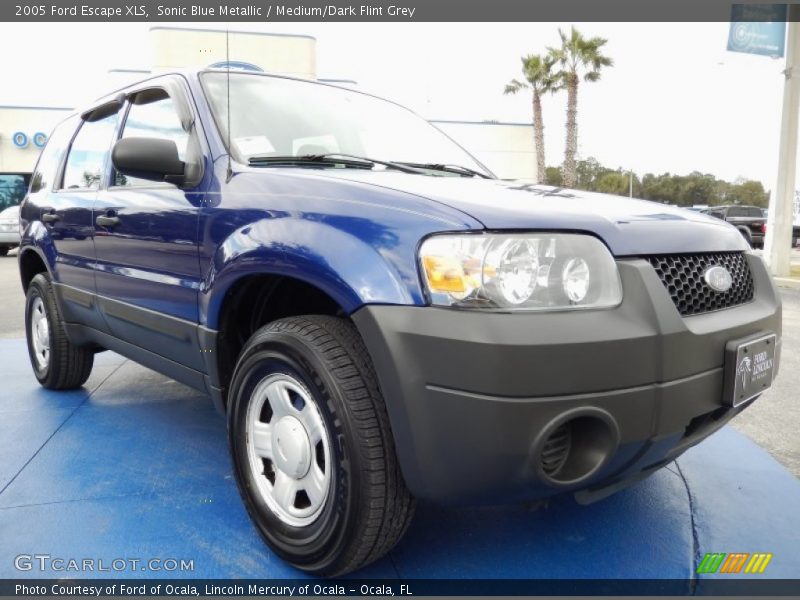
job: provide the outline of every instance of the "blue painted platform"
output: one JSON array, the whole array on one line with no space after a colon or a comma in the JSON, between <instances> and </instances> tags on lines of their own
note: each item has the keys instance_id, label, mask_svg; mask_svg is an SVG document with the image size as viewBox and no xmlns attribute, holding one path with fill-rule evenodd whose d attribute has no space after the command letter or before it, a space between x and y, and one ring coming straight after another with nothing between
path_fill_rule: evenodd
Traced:
<instances>
[{"instance_id":1,"label":"blue painted platform","mask_svg":"<svg viewBox=\"0 0 800 600\"><path fill-rule=\"evenodd\" d=\"M193 559L195 571L180 576L202 578L295 578L303 575L280 561L262 543L249 522L234 483L227 451L225 424L206 397L109 352L98 355L92 376L83 390L56 394L39 388L31 372L23 340L0 340L0 578L65 576L61 573L14 570L15 555L41 553L64 558L94 557L109 562L119 557ZM444 509L421 504L407 535L389 556L353 576L367 578L486 578L689 579L705 552L773 552L767 573L770 578L797 578L800 571L800 482L755 444L728 427L646 480L592 506L579 506L569 497L553 500L547 509L530 512L519 506L476 509ZM121 572L113 577L142 576L136 572ZM90 572L69 577L93 577Z\"/></svg>"}]
</instances>

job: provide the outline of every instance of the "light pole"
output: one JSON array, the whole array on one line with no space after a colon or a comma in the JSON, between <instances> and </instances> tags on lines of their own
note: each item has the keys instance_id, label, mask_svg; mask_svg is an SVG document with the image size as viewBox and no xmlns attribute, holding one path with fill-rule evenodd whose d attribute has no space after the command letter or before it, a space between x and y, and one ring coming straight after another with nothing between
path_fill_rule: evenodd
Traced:
<instances>
[{"instance_id":1,"label":"light pole","mask_svg":"<svg viewBox=\"0 0 800 600\"><path fill-rule=\"evenodd\" d=\"M783 101L779 150L777 181L770 198L768 221L764 247L764 257L768 264L773 275L784 277L790 275L790 249L792 234L798 141L798 111L800 111L800 25L796 22L800 12L797 5L789 4L787 21L788 33Z\"/></svg>"},{"instance_id":2,"label":"light pole","mask_svg":"<svg viewBox=\"0 0 800 600\"><path fill-rule=\"evenodd\" d=\"M633 173L632 169L630 170L629 171L629 197L633 199Z\"/></svg>"}]
</instances>

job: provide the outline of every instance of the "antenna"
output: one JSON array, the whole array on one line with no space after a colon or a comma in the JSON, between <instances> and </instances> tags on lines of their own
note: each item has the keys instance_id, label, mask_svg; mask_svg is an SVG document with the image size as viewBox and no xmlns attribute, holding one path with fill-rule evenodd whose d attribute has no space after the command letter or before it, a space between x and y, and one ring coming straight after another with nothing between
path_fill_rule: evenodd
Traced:
<instances>
[{"instance_id":1,"label":"antenna","mask_svg":"<svg viewBox=\"0 0 800 600\"><path fill-rule=\"evenodd\" d=\"M231 181L232 175L232 162L231 155L232 151L231 138L231 122L230 99L230 63L229 40L229 26L226 22L226 44L227 94L227 137L228 155L227 168L226 183Z\"/></svg>"}]
</instances>

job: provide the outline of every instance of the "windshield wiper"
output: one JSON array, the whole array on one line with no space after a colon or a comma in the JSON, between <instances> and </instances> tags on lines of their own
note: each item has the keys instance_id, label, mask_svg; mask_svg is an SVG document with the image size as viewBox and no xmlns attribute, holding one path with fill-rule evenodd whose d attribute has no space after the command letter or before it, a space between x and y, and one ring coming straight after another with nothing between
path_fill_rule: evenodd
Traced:
<instances>
[{"instance_id":1,"label":"windshield wiper","mask_svg":"<svg viewBox=\"0 0 800 600\"><path fill-rule=\"evenodd\" d=\"M421 174L422 171L409 165L354 155L338 153L327 153L325 154L313 154L294 156L254 156L249 158L249 164L254 166L263 165L293 165L315 163L329 164L357 168L371 169L377 164L393 169L408 173Z\"/></svg>"},{"instance_id":2,"label":"windshield wiper","mask_svg":"<svg viewBox=\"0 0 800 600\"><path fill-rule=\"evenodd\" d=\"M281 166L286 165L295 166L300 164L319 163L339 164L348 167L371 169L374 165L373 163L361 160L323 160L320 155L270 155L268 156L253 156L248 159L249 164L255 166L265 165L272 166Z\"/></svg>"},{"instance_id":3,"label":"windshield wiper","mask_svg":"<svg viewBox=\"0 0 800 600\"><path fill-rule=\"evenodd\" d=\"M450 164L401 162L401 164L420 169L425 169L453 173L465 176L477 176L486 179L492 179L494 178L485 173L466 167L460 165Z\"/></svg>"}]
</instances>

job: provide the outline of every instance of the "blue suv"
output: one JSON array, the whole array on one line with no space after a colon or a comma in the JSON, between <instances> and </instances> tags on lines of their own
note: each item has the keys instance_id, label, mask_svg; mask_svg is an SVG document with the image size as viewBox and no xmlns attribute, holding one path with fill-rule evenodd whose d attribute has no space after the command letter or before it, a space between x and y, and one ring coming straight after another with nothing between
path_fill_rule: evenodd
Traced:
<instances>
[{"instance_id":1,"label":"blue suv","mask_svg":"<svg viewBox=\"0 0 800 600\"><path fill-rule=\"evenodd\" d=\"M208 394L227 419L232 459L241 496L258 531L276 554L303 570L328 576L350 572L383 555L401 538L413 515L415 498L448 504L526 502L568 492L587 504L652 473L725 424L771 385L780 355L780 300L764 266L733 226L711 217L644 201L496 179L482 164L428 122L394 103L351 90L302 80L251 73L208 70L155 76L107 96L57 126L41 156L21 211L20 274L25 292L28 347L35 377L47 389L73 389L87 381L95 353L109 349Z\"/></svg>"}]
</instances>

